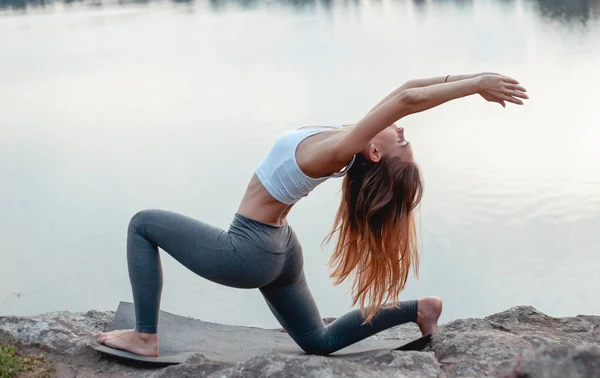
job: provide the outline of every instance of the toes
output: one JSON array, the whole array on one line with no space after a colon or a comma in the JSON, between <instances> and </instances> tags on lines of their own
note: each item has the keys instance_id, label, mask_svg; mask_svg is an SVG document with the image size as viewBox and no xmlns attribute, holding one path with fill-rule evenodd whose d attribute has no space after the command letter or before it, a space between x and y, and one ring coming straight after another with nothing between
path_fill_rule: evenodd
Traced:
<instances>
[{"instance_id":1,"label":"toes","mask_svg":"<svg viewBox=\"0 0 600 378\"><path fill-rule=\"evenodd\" d=\"M108 340L109 340L113 337L112 332L107 332L109 333L101 333L100 338L100 343L106 345Z\"/></svg>"}]
</instances>

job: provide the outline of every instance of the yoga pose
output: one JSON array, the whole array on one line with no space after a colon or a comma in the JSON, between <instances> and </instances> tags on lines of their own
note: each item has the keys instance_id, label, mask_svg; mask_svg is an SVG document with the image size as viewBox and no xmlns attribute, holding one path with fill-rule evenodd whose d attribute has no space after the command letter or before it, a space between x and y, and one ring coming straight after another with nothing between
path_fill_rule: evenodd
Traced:
<instances>
[{"instance_id":1,"label":"yoga pose","mask_svg":"<svg viewBox=\"0 0 600 378\"><path fill-rule=\"evenodd\" d=\"M435 333L442 306L440 298L432 297L415 300L399 301L398 296L405 286L410 271L418 272L418 254L413 212L422 197L422 183L419 170L413 159L411 145L405 138L403 129L394 123L405 116L427 110L454 99L479 94L486 100L506 106L506 102L522 105L526 90L514 79L498 74L483 74L448 76L408 81L384 98L356 124L341 126L314 126L299 128L280 137L265 158L259 163L238 209L227 231L176 213L160 210L144 210L134 215L129 225L127 240L127 260L135 310L136 329L99 333L96 339L104 345L146 356L159 356L157 329L162 286L162 274L159 247L201 277L231 287L260 290L272 312L292 339L308 354L327 355L388 328L408 322L416 322L423 335ZM347 279L352 280L352 302L360 306L325 326L304 276L302 247L285 217L293 206L324 180L343 176L341 201L329 239L337 237L330 261L334 283L338 284Z\"/></svg>"}]
</instances>

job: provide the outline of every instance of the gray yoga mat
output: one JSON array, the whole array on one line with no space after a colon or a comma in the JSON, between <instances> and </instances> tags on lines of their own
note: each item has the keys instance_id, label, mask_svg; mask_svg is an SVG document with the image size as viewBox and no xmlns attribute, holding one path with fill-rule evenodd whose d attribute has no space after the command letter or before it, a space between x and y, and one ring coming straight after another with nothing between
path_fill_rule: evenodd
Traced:
<instances>
[{"instance_id":1,"label":"gray yoga mat","mask_svg":"<svg viewBox=\"0 0 600 378\"><path fill-rule=\"evenodd\" d=\"M158 364L176 364L185 362L190 356L199 353L211 360L234 363L252 358L261 355L273 353L305 354L286 333L276 330L269 330L258 328L232 326L207 322L187 317L175 315L165 311L161 311L159 321L159 357L146 357L100 345L93 349L103 353L126 359ZM331 356L358 357L364 352L382 349L389 349L420 350L430 341L428 336L415 340L385 340L367 339L336 352ZM109 330L132 329L135 325L135 320L133 304L128 302L120 302L113 321Z\"/></svg>"}]
</instances>

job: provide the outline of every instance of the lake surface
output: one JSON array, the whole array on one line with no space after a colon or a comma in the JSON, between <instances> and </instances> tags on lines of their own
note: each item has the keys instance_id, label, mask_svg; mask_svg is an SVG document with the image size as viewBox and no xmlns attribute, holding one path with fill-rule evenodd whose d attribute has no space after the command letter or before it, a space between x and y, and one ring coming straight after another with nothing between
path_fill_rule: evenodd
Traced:
<instances>
[{"instance_id":1,"label":"lake surface","mask_svg":"<svg viewBox=\"0 0 600 378\"><path fill-rule=\"evenodd\" d=\"M254 168L280 133L306 124L355 123L381 98L408 79L485 71L501 72L519 79L531 95L525 106L504 108L472 96L402 120L424 175L425 195L420 211L422 260L419 280L413 278L401 298L407 299L436 294L446 301L442 322L465 317L480 317L525 303L552 315L600 314L600 115L598 100L600 73L600 0L478 1L266 1L58 2L1 0L0 9L0 314L32 314L60 310L115 309L120 300L131 300L125 255L126 227L133 213L146 208L161 208L180 212L226 229ZM278 326L258 292L228 288L200 279L163 253L164 283L162 309L210 321L265 327ZM306 275L323 316L339 316L350 308L348 285L332 287L326 264L332 246L319 247L331 226L339 199L340 180L329 180L296 206L288 218L303 243Z\"/></svg>"}]
</instances>

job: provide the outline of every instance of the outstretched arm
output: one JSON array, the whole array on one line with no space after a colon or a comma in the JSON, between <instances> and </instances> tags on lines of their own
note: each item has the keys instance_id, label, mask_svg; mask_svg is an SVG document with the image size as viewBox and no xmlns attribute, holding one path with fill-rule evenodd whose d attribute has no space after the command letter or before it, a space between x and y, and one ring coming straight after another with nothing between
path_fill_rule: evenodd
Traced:
<instances>
[{"instance_id":1,"label":"outstretched arm","mask_svg":"<svg viewBox=\"0 0 600 378\"><path fill-rule=\"evenodd\" d=\"M435 84L423 87L415 87L403 90L386 101L365 116L341 138L334 148L335 160L341 163L345 163L354 155L362 151L374 136L403 117L430 109L452 100L476 94L480 94L487 100L491 102L497 102L503 105L505 101L517 104L524 104L519 98L527 98L525 91L516 80L502 75L487 74L478 77L440 84Z\"/></svg>"},{"instance_id":2,"label":"outstretched arm","mask_svg":"<svg viewBox=\"0 0 600 378\"><path fill-rule=\"evenodd\" d=\"M410 80L400 86L389 94L373 107L369 112L373 111L378 107L405 90L413 88L418 88L438 84L454 82L463 80L470 79L487 74L488 73L478 73L474 74L456 75L451 75L427 78Z\"/></svg>"}]
</instances>

